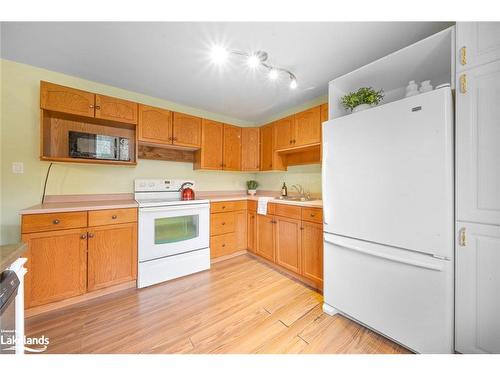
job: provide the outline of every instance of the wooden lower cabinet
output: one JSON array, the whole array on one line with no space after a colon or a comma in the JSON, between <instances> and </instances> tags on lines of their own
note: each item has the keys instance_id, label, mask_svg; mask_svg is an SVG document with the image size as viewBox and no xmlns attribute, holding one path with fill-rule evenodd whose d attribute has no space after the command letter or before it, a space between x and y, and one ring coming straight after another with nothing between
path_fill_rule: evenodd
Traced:
<instances>
[{"instance_id":1,"label":"wooden lower cabinet","mask_svg":"<svg viewBox=\"0 0 500 375\"><path fill-rule=\"evenodd\" d=\"M256 252L256 236L257 214L254 212L249 212L247 215L247 249L252 252Z\"/></svg>"},{"instance_id":2,"label":"wooden lower cabinet","mask_svg":"<svg viewBox=\"0 0 500 375\"><path fill-rule=\"evenodd\" d=\"M27 309L38 306L60 301L110 286L135 280L137 273L137 208L124 208L122 209L87 211L77 212L77 219L69 213L55 213L28 215L23 215L21 228L23 241L27 244L27 272L25 280L25 305ZM53 230L60 225L64 227L72 226L74 228ZM33 225L40 222L44 225ZM93 222L93 226L87 226Z\"/></svg>"},{"instance_id":3,"label":"wooden lower cabinet","mask_svg":"<svg viewBox=\"0 0 500 375\"><path fill-rule=\"evenodd\" d=\"M303 221L301 229L301 253L302 267L301 274L305 277L315 281L318 283L322 283L323 279L323 225L316 223Z\"/></svg>"},{"instance_id":4,"label":"wooden lower cabinet","mask_svg":"<svg viewBox=\"0 0 500 375\"><path fill-rule=\"evenodd\" d=\"M236 217L235 224L236 247L238 251L247 249L247 211L245 210L236 212L235 217Z\"/></svg>"},{"instance_id":5,"label":"wooden lower cabinet","mask_svg":"<svg viewBox=\"0 0 500 375\"><path fill-rule=\"evenodd\" d=\"M275 221L275 248L276 258L275 260L277 264L299 274L301 273L301 222L300 220L277 217Z\"/></svg>"},{"instance_id":6,"label":"wooden lower cabinet","mask_svg":"<svg viewBox=\"0 0 500 375\"><path fill-rule=\"evenodd\" d=\"M26 266L28 271L25 278L25 307L28 308L45 304L84 294L86 290L87 272L87 231L85 227L80 229L74 229L25 234L22 237L22 241L27 244L28 249L26 256L28 260Z\"/></svg>"},{"instance_id":7,"label":"wooden lower cabinet","mask_svg":"<svg viewBox=\"0 0 500 375\"><path fill-rule=\"evenodd\" d=\"M127 224L108 225L88 228L88 273L87 290L91 291L118 284L124 282L136 279L137 271L137 227L136 223L125 223Z\"/></svg>"},{"instance_id":8,"label":"wooden lower cabinet","mask_svg":"<svg viewBox=\"0 0 500 375\"><path fill-rule=\"evenodd\" d=\"M274 241L274 233L275 235L274 226L275 218L271 215L257 215L257 243L256 254L257 254L269 260L274 262L275 256L274 252L275 248Z\"/></svg>"}]
</instances>

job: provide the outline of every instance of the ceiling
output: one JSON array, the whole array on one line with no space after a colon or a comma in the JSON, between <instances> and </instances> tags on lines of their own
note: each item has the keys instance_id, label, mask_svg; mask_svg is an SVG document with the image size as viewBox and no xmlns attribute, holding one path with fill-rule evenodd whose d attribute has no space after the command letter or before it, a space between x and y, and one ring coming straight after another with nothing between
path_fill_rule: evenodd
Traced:
<instances>
[{"instance_id":1,"label":"ceiling","mask_svg":"<svg viewBox=\"0 0 500 375\"><path fill-rule=\"evenodd\" d=\"M141 93L231 117L246 122L259 124L281 112L327 93L327 83L335 78L450 26L450 22L261 22L226 23L222 22L67 22L15 22L2 24L1 57ZM219 43L230 49L249 51L263 50L269 53L268 62L290 70L297 76L298 86L294 91L289 88L287 79L270 82L263 71L250 71L241 59L235 57L222 67L213 66L209 58L210 47Z\"/></svg>"}]
</instances>

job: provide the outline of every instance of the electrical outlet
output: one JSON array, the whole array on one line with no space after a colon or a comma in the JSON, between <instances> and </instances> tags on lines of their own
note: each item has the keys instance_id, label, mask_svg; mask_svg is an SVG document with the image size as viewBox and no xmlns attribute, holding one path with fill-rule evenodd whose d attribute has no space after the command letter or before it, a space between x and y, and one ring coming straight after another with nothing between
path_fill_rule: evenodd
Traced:
<instances>
[{"instance_id":1,"label":"electrical outlet","mask_svg":"<svg viewBox=\"0 0 500 375\"><path fill-rule=\"evenodd\" d=\"M12 165L12 172L16 174L23 174L24 172L24 163L22 162L13 162Z\"/></svg>"}]
</instances>

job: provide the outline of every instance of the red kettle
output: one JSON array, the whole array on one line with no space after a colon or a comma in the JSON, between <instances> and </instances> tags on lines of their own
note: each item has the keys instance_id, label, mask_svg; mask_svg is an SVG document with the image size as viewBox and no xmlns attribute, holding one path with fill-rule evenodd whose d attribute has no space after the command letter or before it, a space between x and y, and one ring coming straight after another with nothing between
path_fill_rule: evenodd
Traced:
<instances>
[{"instance_id":1,"label":"red kettle","mask_svg":"<svg viewBox=\"0 0 500 375\"><path fill-rule=\"evenodd\" d=\"M181 200L193 200L195 199L195 195L194 191L191 187L193 184L190 182L186 182L182 184L180 188L181 192Z\"/></svg>"}]
</instances>

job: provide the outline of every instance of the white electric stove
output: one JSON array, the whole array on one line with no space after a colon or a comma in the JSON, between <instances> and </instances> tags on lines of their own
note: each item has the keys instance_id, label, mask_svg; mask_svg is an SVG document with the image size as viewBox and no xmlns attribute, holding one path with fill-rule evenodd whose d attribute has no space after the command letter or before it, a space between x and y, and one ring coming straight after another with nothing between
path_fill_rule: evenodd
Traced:
<instances>
[{"instance_id":1,"label":"white electric stove","mask_svg":"<svg viewBox=\"0 0 500 375\"><path fill-rule=\"evenodd\" d=\"M198 200L182 201L180 189L183 183L190 182L194 185L193 181L167 179L137 179L135 183L135 192L134 196L139 205L138 234L138 287L141 288L208 269L210 268L209 230L210 225L209 200Z\"/></svg>"}]
</instances>

